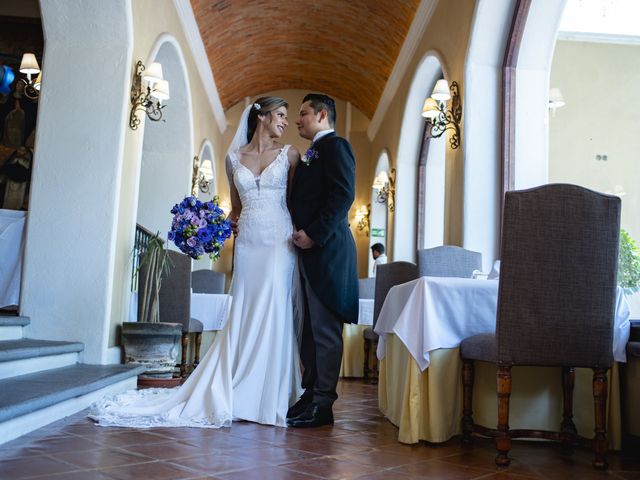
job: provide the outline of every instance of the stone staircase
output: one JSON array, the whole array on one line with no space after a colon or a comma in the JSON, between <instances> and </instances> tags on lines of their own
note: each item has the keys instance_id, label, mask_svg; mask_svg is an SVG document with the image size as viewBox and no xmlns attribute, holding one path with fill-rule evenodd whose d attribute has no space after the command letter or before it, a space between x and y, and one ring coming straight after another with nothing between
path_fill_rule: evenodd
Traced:
<instances>
[{"instance_id":1,"label":"stone staircase","mask_svg":"<svg viewBox=\"0 0 640 480\"><path fill-rule=\"evenodd\" d=\"M74 342L52 341L23 338L23 328L30 323L28 317L0 316L0 444L77 412L104 396L135 388L138 374L143 372L145 367L132 367L125 365L92 365L77 363L84 348L82 343Z\"/></svg>"}]
</instances>

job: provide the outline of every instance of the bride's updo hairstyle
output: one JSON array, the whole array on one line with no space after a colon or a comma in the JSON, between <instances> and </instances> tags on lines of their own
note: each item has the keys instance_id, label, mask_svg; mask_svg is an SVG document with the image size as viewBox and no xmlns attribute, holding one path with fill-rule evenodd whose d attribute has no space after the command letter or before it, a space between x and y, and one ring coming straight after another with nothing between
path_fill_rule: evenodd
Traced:
<instances>
[{"instance_id":1,"label":"bride's updo hairstyle","mask_svg":"<svg viewBox=\"0 0 640 480\"><path fill-rule=\"evenodd\" d=\"M289 104L285 100L279 97L259 97L253 104L248 117L247 142L250 143L257 127L258 115L271 115L271 112L281 107L289 108Z\"/></svg>"}]
</instances>

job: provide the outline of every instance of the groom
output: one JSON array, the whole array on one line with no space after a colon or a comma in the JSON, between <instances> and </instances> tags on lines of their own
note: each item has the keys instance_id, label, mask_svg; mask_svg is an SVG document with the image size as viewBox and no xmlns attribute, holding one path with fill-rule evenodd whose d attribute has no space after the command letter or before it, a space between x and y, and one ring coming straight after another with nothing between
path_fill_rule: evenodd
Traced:
<instances>
[{"instance_id":1,"label":"groom","mask_svg":"<svg viewBox=\"0 0 640 480\"><path fill-rule=\"evenodd\" d=\"M290 205L294 225L293 241L299 250L299 263L305 300L305 314L300 355L304 369L302 385L305 391L300 400L288 410L288 425L292 427L314 427L333 423L332 405L337 398L336 390L342 358L342 323L356 323L358 315L358 298L357 265L355 245L348 223L348 212L354 199L355 179L355 159L349 142L336 135L334 130L336 113L334 100L326 95L308 94L303 100L297 125L300 136L312 142L296 169L291 188Z\"/></svg>"}]
</instances>

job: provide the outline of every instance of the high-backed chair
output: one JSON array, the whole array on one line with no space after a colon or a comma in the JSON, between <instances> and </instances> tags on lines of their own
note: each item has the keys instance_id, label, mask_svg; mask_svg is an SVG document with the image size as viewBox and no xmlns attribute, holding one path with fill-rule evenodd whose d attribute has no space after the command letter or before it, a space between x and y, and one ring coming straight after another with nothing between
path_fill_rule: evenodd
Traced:
<instances>
[{"instance_id":1,"label":"high-backed chair","mask_svg":"<svg viewBox=\"0 0 640 480\"><path fill-rule=\"evenodd\" d=\"M370 370L369 365L369 360L370 352L374 351L373 358L375 363L375 353L378 341L378 336L374 331L376 323L388 292L393 286L417 279L419 276L416 264L410 262L400 261L378 265L375 280L373 326L365 329L363 333L364 339L364 354L365 354L363 371L365 382L369 379ZM376 375L377 377L377 368L375 368Z\"/></svg>"},{"instance_id":2,"label":"high-backed chair","mask_svg":"<svg viewBox=\"0 0 640 480\"><path fill-rule=\"evenodd\" d=\"M482 270L482 255L481 253L450 245L444 245L433 248L418 250L417 255L417 263L420 276L449 277L454 277L471 278L475 270Z\"/></svg>"},{"instance_id":3,"label":"high-backed chair","mask_svg":"<svg viewBox=\"0 0 640 480\"><path fill-rule=\"evenodd\" d=\"M593 466L606 469L605 413L607 396L607 371L613 363L612 328L615 311L617 265L620 221L620 199L573 185L553 184L522 191L506 192L504 205L496 334L479 334L462 341L460 351L463 361L463 416L462 423L464 439L469 442L472 432L494 436L497 450L496 465L508 466L512 438L532 437L574 443L579 439L572 417L574 371L576 367L593 368L593 391L595 406L595 436L592 442L594 455ZM509 429L509 402L511 390L511 369L514 365L562 367L562 380L564 396L563 418L559 432ZM498 420L496 430L473 424L472 413L473 368L475 360L497 363Z\"/></svg>"},{"instance_id":4,"label":"high-backed chair","mask_svg":"<svg viewBox=\"0 0 640 480\"><path fill-rule=\"evenodd\" d=\"M188 369L187 354L190 334L195 334L194 362L193 369L198 365L200 357L200 349L203 326L202 322L190 316L191 286L191 259L186 255L173 251L168 252L172 266L169 272L163 276L159 293L159 313L161 322L182 323L182 346L180 370L181 376L185 376Z\"/></svg>"},{"instance_id":5,"label":"high-backed chair","mask_svg":"<svg viewBox=\"0 0 640 480\"><path fill-rule=\"evenodd\" d=\"M359 291L359 299L374 299L375 287L375 280L374 276L369 278L362 278L358 279Z\"/></svg>"},{"instance_id":6,"label":"high-backed chair","mask_svg":"<svg viewBox=\"0 0 640 480\"><path fill-rule=\"evenodd\" d=\"M192 284L191 282L192 293L224 294L225 282L226 278L224 273L206 269L193 271L191 274Z\"/></svg>"}]
</instances>

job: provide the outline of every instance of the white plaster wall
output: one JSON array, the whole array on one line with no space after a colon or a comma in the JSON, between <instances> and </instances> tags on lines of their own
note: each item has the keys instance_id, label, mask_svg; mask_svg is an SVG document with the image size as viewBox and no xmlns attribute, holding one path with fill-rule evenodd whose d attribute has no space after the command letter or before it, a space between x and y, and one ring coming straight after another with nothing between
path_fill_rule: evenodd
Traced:
<instances>
[{"instance_id":1,"label":"white plaster wall","mask_svg":"<svg viewBox=\"0 0 640 480\"><path fill-rule=\"evenodd\" d=\"M421 138L425 120L421 116L424 100L431 95L433 86L442 74L443 70L439 54L434 51L430 51L425 54L415 71L407 96L402 121L396 166L396 200L394 216L393 247L393 260L415 261L417 247L416 242L416 230L417 166L421 143ZM437 141L446 141L446 133Z\"/></svg>"},{"instance_id":2,"label":"white plaster wall","mask_svg":"<svg viewBox=\"0 0 640 480\"><path fill-rule=\"evenodd\" d=\"M388 245L387 239L389 234L388 227L388 223L389 211L387 202L383 203L378 202L376 189L371 188L371 199L370 203L371 207L370 216L370 231L369 246L378 243L384 244L386 253ZM375 179L379 172L386 171L389 173L390 167L389 153L385 150L380 154L373 178ZM369 249L368 251L368 267L367 271L369 276L373 276L373 265L374 261ZM370 233L373 228L384 229L384 237L375 237Z\"/></svg>"},{"instance_id":3,"label":"white plaster wall","mask_svg":"<svg viewBox=\"0 0 640 480\"><path fill-rule=\"evenodd\" d=\"M197 32L186 32L176 10L176 4L184 9L190 8L188 2L167 0L135 0L131 5L133 16L133 28L135 32L132 57L129 67L129 83L133 75L135 62L141 59L145 64L155 57L162 39L171 38L175 40L183 55L188 78L191 101L190 107L174 101L178 94L175 86L171 85L171 98L167 103L166 115L168 119L173 113L185 108L190 108L192 131L190 151L186 151L180 156L191 165L191 161L203 138L209 138L215 151L219 146L221 138L216 117L212 109L210 99L217 96L217 92L206 92L200 76L195 73L199 71L199 65L189 47L188 35L197 35ZM117 333L119 324L128 319L130 294L131 256L133 247L138 205L144 126L133 132L127 125L125 136L123 186L119 200L119 216L117 230L116 270L114 276L114 294L110 327L109 346L118 345ZM166 197L161 203L176 202L173 198ZM181 183L180 191L186 193L185 188ZM122 122L128 124L128 114ZM146 122L147 126L154 122Z\"/></svg>"},{"instance_id":4,"label":"white plaster wall","mask_svg":"<svg viewBox=\"0 0 640 480\"><path fill-rule=\"evenodd\" d=\"M502 0L479 0L476 5L465 67L465 95L463 101L463 113L464 183L463 246L468 249L481 252L483 256L483 270L488 271L499 251L500 209L500 198L502 167L501 144L502 118L502 68L506 44L511 24L515 3Z\"/></svg>"},{"instance_id":5,"label":"white plaster wall","mask_svg":"<svg viewBox=\"0 0 640 480\"><path fill-rule=\"evenodd\" d=\"M445 236L445 193L446 171L446 150L447 140L442 137L430 141L425 170L425 200L423 225L424 227L423 245L417 248L431 248L437 246L443 245Z\"/></svg>"},{"instance_id":6,"label":"white plaster wall","mask_svg":"<svg viewBox=\"0 0 640 480\"><path fill-rule=\"evenodd\" d=\"M550 68L558 29L566 0L559 0L555 2L532 2L523 35L516 73L516 112L515 149L515 189L522 189L548 183L548 97Z\"/></svg>"},{"instance_id":7,"label":"white plaster wall","mask_svg":"<svg viewBox=\"0 0 640 480\"><path fill-rule=\"evenodd\" d=\"M122 169L124 136L132 42L131 1L87 2L80 0L40 0L45 41L42 93L40 99L22 289L21 314L32 318L25 332L28 337L81 341L85 343L84 361L99 364L106 358L116 240L117 207Z\"/></svg>"},{"instance_id":8,"label":"white plaster wall","mask_svg":"<svg viewBox=\"0 0 640 480\"><path fill-rule=\"evenodd\" d=\"M200 166L205 160L209 160L213 166L213 179L207 183L209 183L209 193L202 193L198 187L197 194L197 198L201 201L206 201L211 200L216 193L216 182L217 174L215 166L215 159L213 153L213 148L211 142L207 140L204 140L200 148L200 152L198 156L200 160ZM207 269L211 269L213 264L212 260L208 256L203 256L201 259L192 261L192 270Z\"/></svg>"},{"instance_id":9,"label":"white plaster wall","mask_svg":"<svg viewBox=\"0 0 640 480\"><path fill-rule=\"evenodd\" d=\"M164 78L169 81L171 97L166 103L162 120L157 122L146 120L143 127L144 131L137 213L137 222L154 233L158 232L166 240L172 216L170 212L171 207L191 193L191 182L194 151L191 106L191 98L183 54L176 42L167 40L160 45L157 55L149 60L160 62L163 67Z\"/></svg>"}]
</instances>

